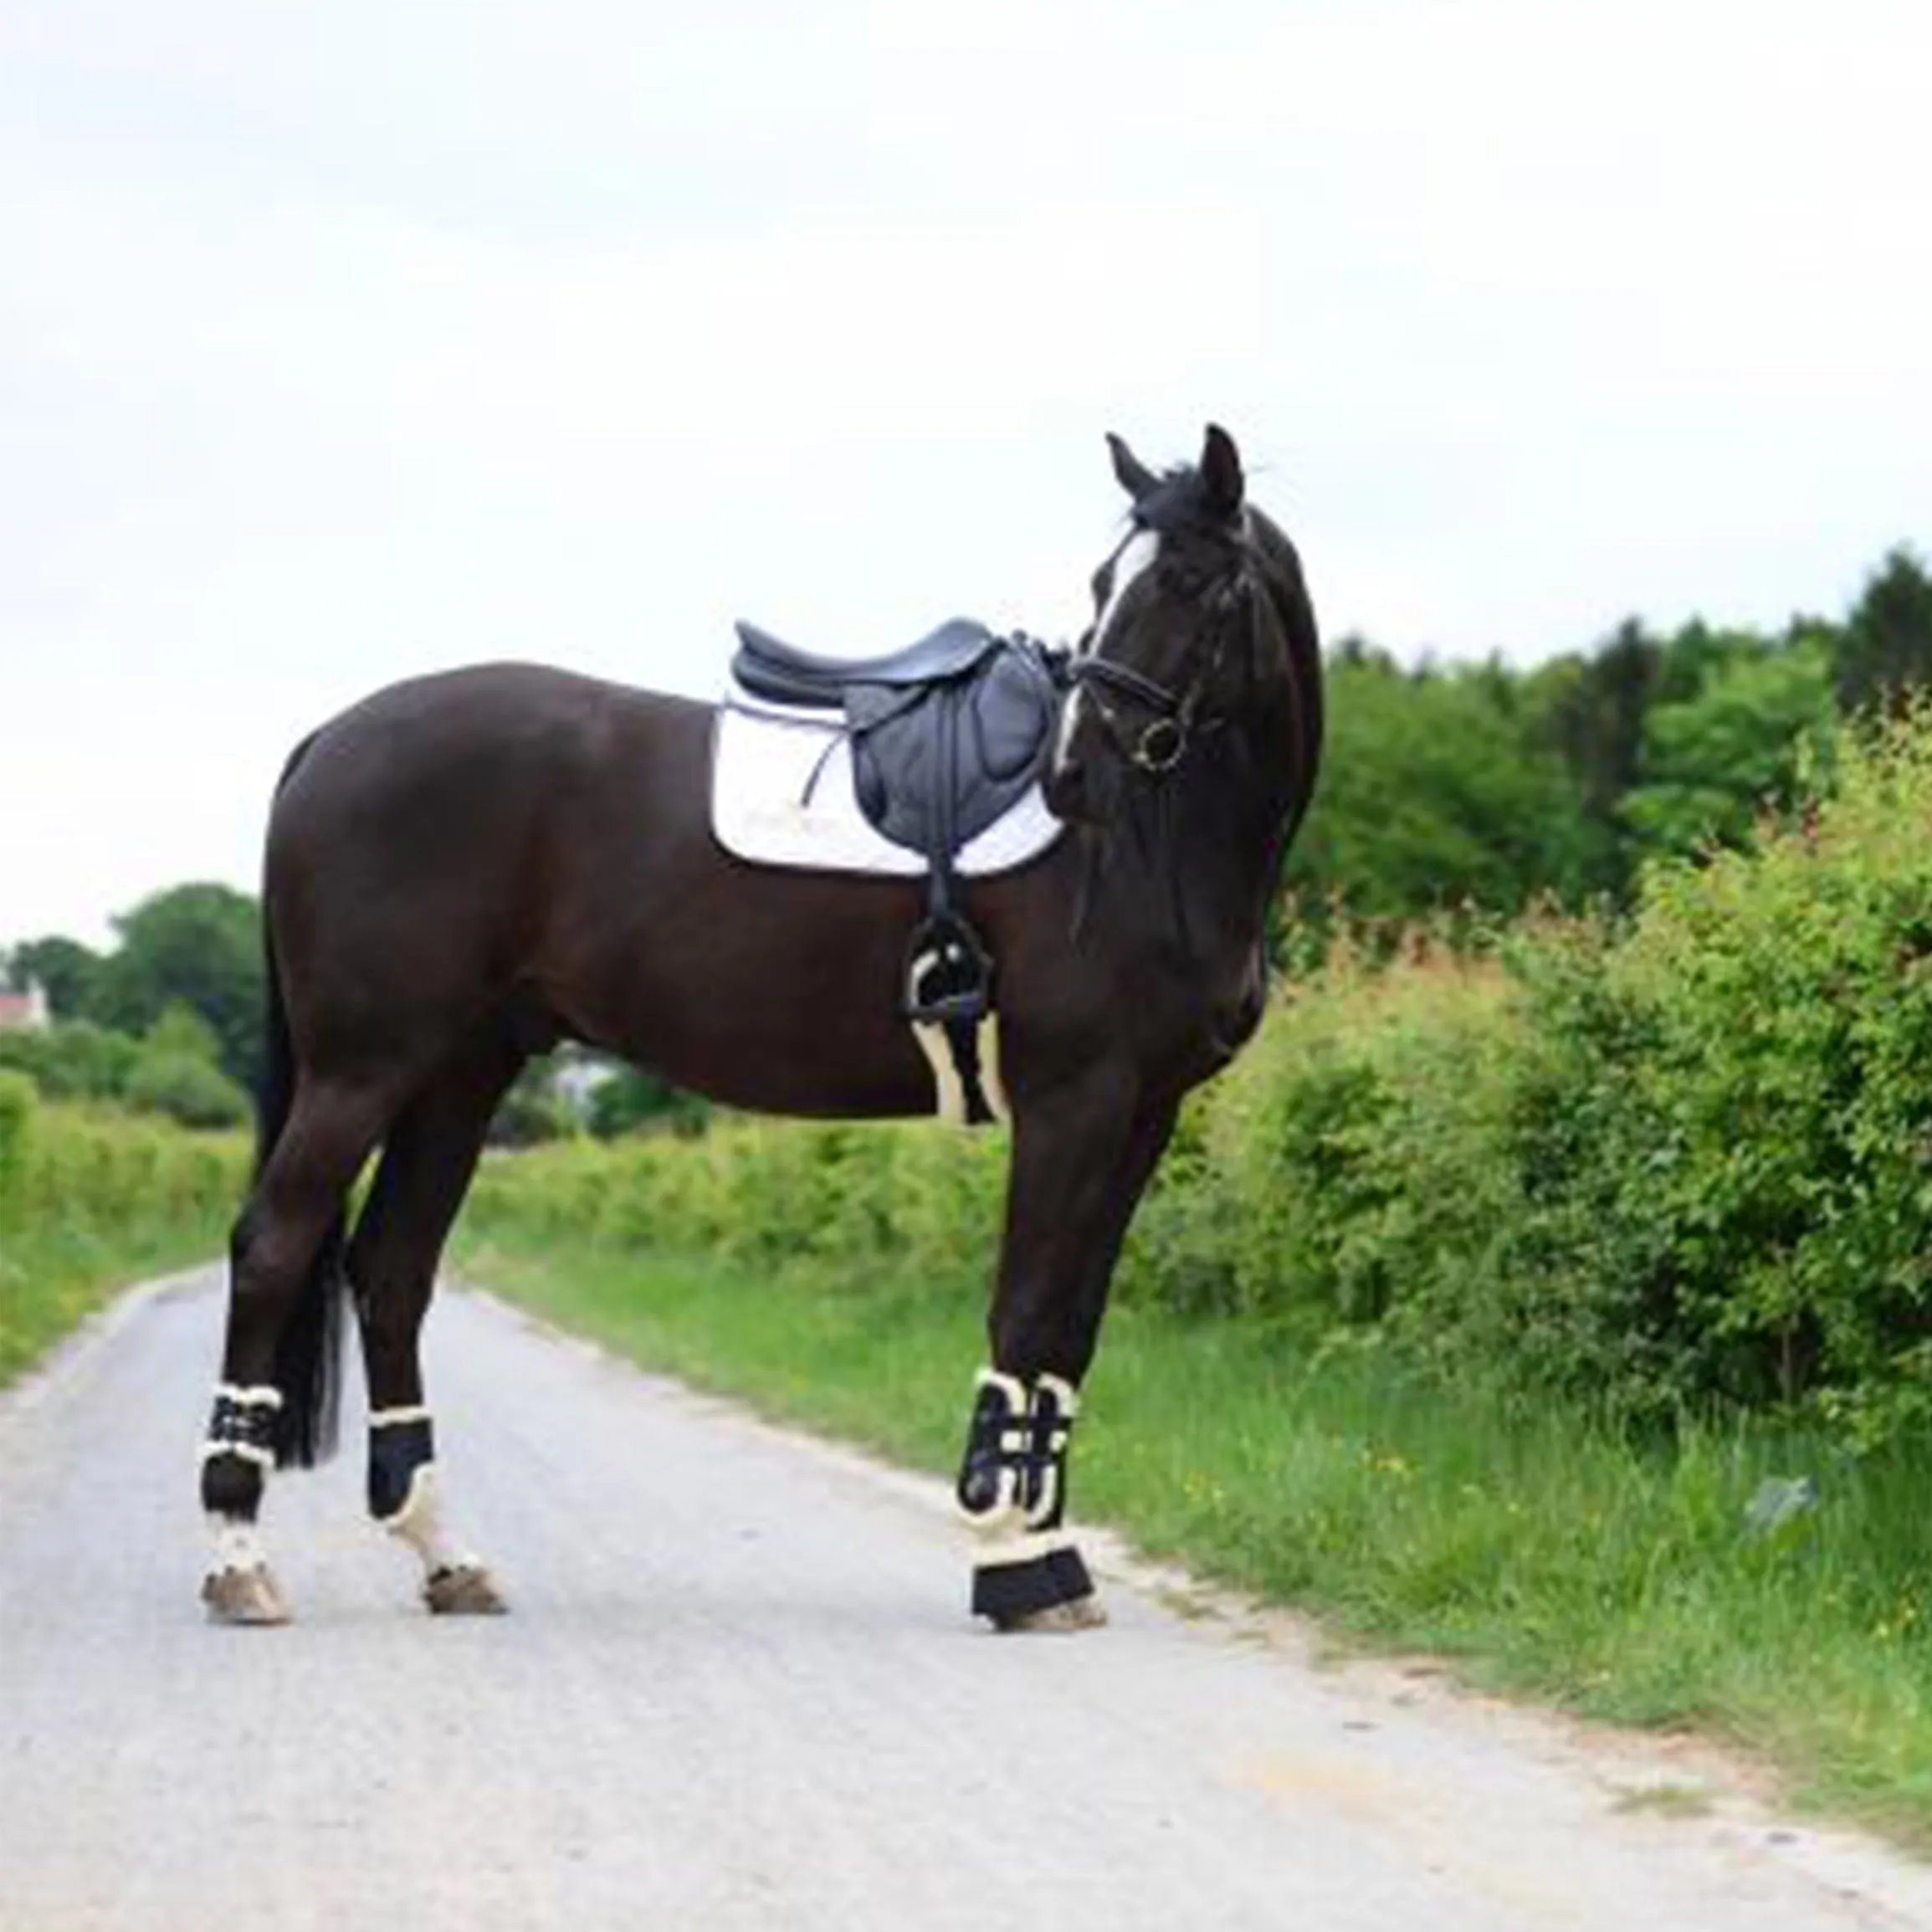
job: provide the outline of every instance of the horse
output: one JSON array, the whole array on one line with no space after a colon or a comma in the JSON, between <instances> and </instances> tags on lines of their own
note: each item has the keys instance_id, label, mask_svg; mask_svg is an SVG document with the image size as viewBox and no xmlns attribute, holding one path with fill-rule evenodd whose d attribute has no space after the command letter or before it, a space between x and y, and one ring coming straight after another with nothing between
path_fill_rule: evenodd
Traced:
<instances>
[{"instance_id":1,"label":"horse","mask_svg":"<svg viewBox=\"0 0 1932 1932\"><path fill-rule=\"evenodd\" d=\"M433 1612L483 1615L505 1607L490 1570L450 1529L418 1349L443 1247L474 1172L495 1109L527 1058L568 1038L617 1056L730 1108L818 1118L908 1117L932 1112L935 1075L895 996L923 891L919 879L760 868L722 849L708 815L715 706L526 664L494 664L419 678L380 690L314 731L287 760L269 812L264 878L267 1064L253 1184L233 1230L222 1370L201 1458L200 1495L214 1542L202 1597L215 1622L274 1624L290 1616L258 1522L270 1469L313 1464L334 1448L343 1301L353 1301L368 1386L368 1510L414 1554ZM1190 1089L1227 1065L1258 1026L1268 989L1265 922L1289 843L1310 801L1322 748L1322 672L1316 623L1296 547L1248 496L1235 442L1211 424L1197 462L1155 473L1110 435L1112 468L1130 502L1120 540L1092 577L1093 622L1058 662L1058 705L1039 781L1058 834L1034 858L961 887L997 976L999 1070L1012 1130L1003 1229L956 1495L979 1545L971 1607L1000 1629L1081 1628L1104 1615L1066 1517L1068 1443L1124 1235ZM375 1173L353 1218L350 1201L372 1159Z\"/></svg>"}]
</instances>

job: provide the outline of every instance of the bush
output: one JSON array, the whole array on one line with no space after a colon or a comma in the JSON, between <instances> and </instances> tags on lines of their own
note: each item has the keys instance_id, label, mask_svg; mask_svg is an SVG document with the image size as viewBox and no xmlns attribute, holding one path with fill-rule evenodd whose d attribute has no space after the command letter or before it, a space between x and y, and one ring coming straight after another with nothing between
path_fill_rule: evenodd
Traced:
<instances>
[{"instance_id":1,"label":"bush","mask_svg":"<svg viewBox=\"0 0 1932 1932\"><path fill-rule=\"evenodd\" d=\"M31 1088L18 1075L0 1073L0 1384L31 1361L107 1294L139 1273L213 1253L246 1184L250 1154L243 1137L187 1134L161 1121L35 1102Z\"/></svg>"},{"instance_id":2,"label":"bush","mask_svg":"<svg viewBox=\"0 0 1932 1932\"><path fill-rule=\"evenodd\" d=\"M28 1140L35 1105L35 1091L31 1083L19 1074L0 1070L0 1225L8 1218L8 1203L17 1202L28 1156Z\"/></svg>"},{"instance_id":3,"label":"bush","mask_svg":"<svg viewBox=\"0 0 1932 1932\"><path fill-rule=\"evenodd\" d=\"M120 1096L140 1054L140 1044L129 1037L85 1022L63 1022L41 1032L13 1032L0 1034L0 1068L10 1068L30 1077L47 1099L108 1100Z\"/></svg>"},{"instance_id":4,"label":"bush","mask_svg":"<svg viewBox=\"0 0 1932 1932\"><path fill-rule=\"evenodd\" d=\"M183 1052L147 1050L140 1056L127 1082L124 1097L128 1105L140 1111L160 1115L192 1129L219 1129L237 1127L247 1120L250 1109L247 1094L213 1062Z\"/></svg>"}]
</instances>

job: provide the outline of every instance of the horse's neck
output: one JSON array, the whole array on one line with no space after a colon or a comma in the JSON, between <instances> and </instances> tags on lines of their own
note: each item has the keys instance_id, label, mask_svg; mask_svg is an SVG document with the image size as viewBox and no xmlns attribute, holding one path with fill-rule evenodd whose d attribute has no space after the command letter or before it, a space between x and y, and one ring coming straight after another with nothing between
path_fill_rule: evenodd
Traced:
<instances>
[{"instance_id":1,"label":"horse's neck","mask_svg":"<svg viewBox=\"0 0 1932 1932\"><path fill-rule=\"evenodd\" d=\"M1204 778L1197 799L1183 806L1176 842L1183 861L1205 888L1206 906L1232 943L1250 947L1260 935L1279 879L1297 802L1296 779L1284 747L1290 742L1285 732L1270 729L1249 734L1238 756L1217 763ZM1195 853L1206 855L1196 873Z\"/></svg>"},{"instance_id":2,"label":"horse's neck","mask_svg":"<svg viewBox=\"0 0 1932 1932\"><path fill-rule=\"evenodd\" d=\"M1101 889L1145 937L1164 950L1179 941L1202 961L1244 961L1261 937L1282 858L1293 807L1293 782L1284 775L1277 796L1272 784L1243 784L1240 771L1217 765L1203 766L1177 784L1171 817L1164 825L1150 793L1135 807L1142 816L1139 828L1120 824L1109 833L1098 874Z\"/></svg>"}]
</instances>

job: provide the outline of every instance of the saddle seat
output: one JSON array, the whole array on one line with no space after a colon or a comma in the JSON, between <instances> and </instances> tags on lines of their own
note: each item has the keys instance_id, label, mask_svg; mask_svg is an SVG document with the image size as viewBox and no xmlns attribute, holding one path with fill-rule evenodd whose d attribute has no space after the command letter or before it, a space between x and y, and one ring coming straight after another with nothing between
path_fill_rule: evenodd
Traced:
<instances>
[{"instance_id":1,"label":"saddle seat","mask_svg":"<svg viewBox=\"0 0 1932 1932\"><path fill-rule=\"evenodd\" d=\"M869 659L843 659L805 652L747 623L736 624L741 645L731 664L732 676L749 693L773 703L811 709L842 709L853 685L886 686L895 689L939 683L966 675L1006 642L972 620L955 618L900 650Z\"/></svg>"}]
</instances>

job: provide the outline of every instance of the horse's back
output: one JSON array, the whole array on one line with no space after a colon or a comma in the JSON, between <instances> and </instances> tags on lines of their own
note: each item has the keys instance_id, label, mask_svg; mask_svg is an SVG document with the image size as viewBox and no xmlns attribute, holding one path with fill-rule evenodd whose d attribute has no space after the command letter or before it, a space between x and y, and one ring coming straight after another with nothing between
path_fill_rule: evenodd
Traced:
<instances>
[{"instance_id":1,"label":"horse's back","mask_svg":"<svg viewBox=\"0 0 1932 1932\"><path fill-rule=\"evenodd\" d=\"M352 846L379 829L379 843L402 858L455 838L474 845L485 828L500 833L520 824L525 833L578 795L591 775L609 766L689 761L707 744L710 707L537 664L487 664L413 679L378 690L325 724L300 748L278 792L270 826L270 855L325 836Z\"/></svg>"}]
</instances>

